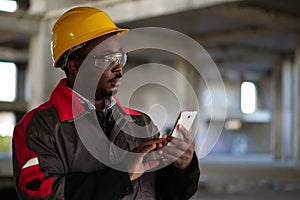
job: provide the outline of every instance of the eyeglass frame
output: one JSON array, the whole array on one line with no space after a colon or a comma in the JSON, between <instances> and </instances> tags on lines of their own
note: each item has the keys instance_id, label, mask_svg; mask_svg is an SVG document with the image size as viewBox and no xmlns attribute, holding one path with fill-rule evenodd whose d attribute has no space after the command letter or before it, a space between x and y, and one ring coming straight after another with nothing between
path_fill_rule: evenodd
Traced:
<instances>
[{"instance_id":1,"label":"eyeglass frame","mask_svg":"<svg viewBox=\"0 0 300 200\"><path fill-rule=\"evenodd\" d=\"M82 44L76 46L72 48L64 55L63 60L62 68L66 67L67 63L67 62L69 59L80 60L82 61L86 59L93 59L94 61L94 66L97 67L104 67L102 66L97 66L98 64L96 63L97 59L108 59L111 55L113 59L117 58L115 56L117 54L124 58L123 64L122 65L121 59L123 58L118 58L115 60L110 59L104 66L108 67L108 66L114 62L118 61L118 65L119 64L123 67L126 65L128 57L128 53L123 51L122 49L118 52L111 53L106 55L91 55L93 56L80 54L70 55L77 52L76 51L82 48L87 45L86 43L82 43Z\"/></svg>"},{"instance_id":2,"label":"eyeglass frame","mask_svg":"<svg viewBox=\"0 0 300 200\"><path fill-rule=\"evenodd\" d=\"M94 61L94 66L98 68L105 67L106 67L113 63L117 63L123 67L125 66L127 62L128 54L129 53L125 52L121 49L121 51L115 52L105 55L89 55L84 58L87 59L93 59ZM105 62L100 63L100 60L102 60Z\"/></svg>"}]
</instances>

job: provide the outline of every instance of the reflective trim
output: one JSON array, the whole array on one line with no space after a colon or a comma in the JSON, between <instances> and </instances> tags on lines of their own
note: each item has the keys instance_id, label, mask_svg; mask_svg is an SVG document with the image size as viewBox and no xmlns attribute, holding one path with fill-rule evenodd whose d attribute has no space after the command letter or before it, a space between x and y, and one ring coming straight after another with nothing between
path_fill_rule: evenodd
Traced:
<instances>
[{"instance_id":1,"label":"reflective trim","mask_svg":"<svg viewBox=\"0 0 300 200\"><path fill-rule=\"evenodd\" d=\"M23 165L22 169L26 169L25 168L39 164L38 158L33 158L29 160L28 160L24 166Z\"/></svg>"}]
</instances>

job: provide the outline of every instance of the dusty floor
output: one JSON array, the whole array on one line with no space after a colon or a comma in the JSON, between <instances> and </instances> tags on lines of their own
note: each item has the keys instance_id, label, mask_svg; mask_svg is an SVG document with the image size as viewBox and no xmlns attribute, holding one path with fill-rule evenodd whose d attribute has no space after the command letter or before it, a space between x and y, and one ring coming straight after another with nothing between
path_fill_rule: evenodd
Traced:
<instances>
[{"instance_id":1,"label":"dusty floor","mask_svg":"<svg viewBox=\"0 0 300 200\"><path fill-rule=\"evenodd\" d=\"M246 194L246 193L226 194L210 194L203 192L199 192L194 195L192 199L193 200L299 200L300 198L300 191L268 191L264 192L261 191L257 192L250 192Z\"/></svg>"}]
</instances>

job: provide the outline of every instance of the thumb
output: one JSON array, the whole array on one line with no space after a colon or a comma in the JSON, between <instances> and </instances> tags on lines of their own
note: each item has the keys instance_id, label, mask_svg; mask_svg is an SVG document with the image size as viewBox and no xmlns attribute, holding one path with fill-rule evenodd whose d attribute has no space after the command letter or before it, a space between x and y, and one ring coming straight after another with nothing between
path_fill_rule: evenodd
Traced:
<instances>
[{"instance_id":1,"label":"thumb","mask_svg":"<svg viewBox=\"0 0 300 200\"><path fill-rule=\"evenodd\" d=\"M160 162L157 160L152 160L150 161L149 161L145 163L144 164L144 170L147 171L158 166Z\"/></svg>"}]
</instances>

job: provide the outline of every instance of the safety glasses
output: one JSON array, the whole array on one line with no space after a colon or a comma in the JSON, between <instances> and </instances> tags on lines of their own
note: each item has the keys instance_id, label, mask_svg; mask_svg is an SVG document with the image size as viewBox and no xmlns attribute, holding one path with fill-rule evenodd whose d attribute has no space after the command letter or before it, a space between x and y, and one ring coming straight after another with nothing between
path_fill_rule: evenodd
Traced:
<instances>
[{"instance_id":1,"label":"safety glasses","mask_svg":"<svg viewBox=\"0 0 300 200\"><path fill-rule=\"evenodd\" d=\"M106 67L112 64L118 64L122 67L124 67L126 65L127 59L128 54L126 52L120 51L121 52L117 52L102 56L94 55L95 56L90 56L90 55L86 57L86 59L90 59L94 60L94 63L95 67L99 68Z\"/></svg>"},{"instance_id":2,"label":"safety glasses","mask_svg":"<svg viewBox=\"0 0 300 200\"><path fill-rule=\"evenodd\" d=\"M77 50L81 49L83 47L87 45L84 43L82 44L77 46L71 49L64 57L64 62L63 67L65 67L68 59L73 59L83 63L84 59L89 59L94 61L94 63L95 67L100 68L107 67L112 64L118 64L122 67L124 67L126 65L128 54L122 50L118 51L120 52L115 52L110 54L104 55L88 55L88 56L77 53Z\"/></svg>"}]
</instances>

